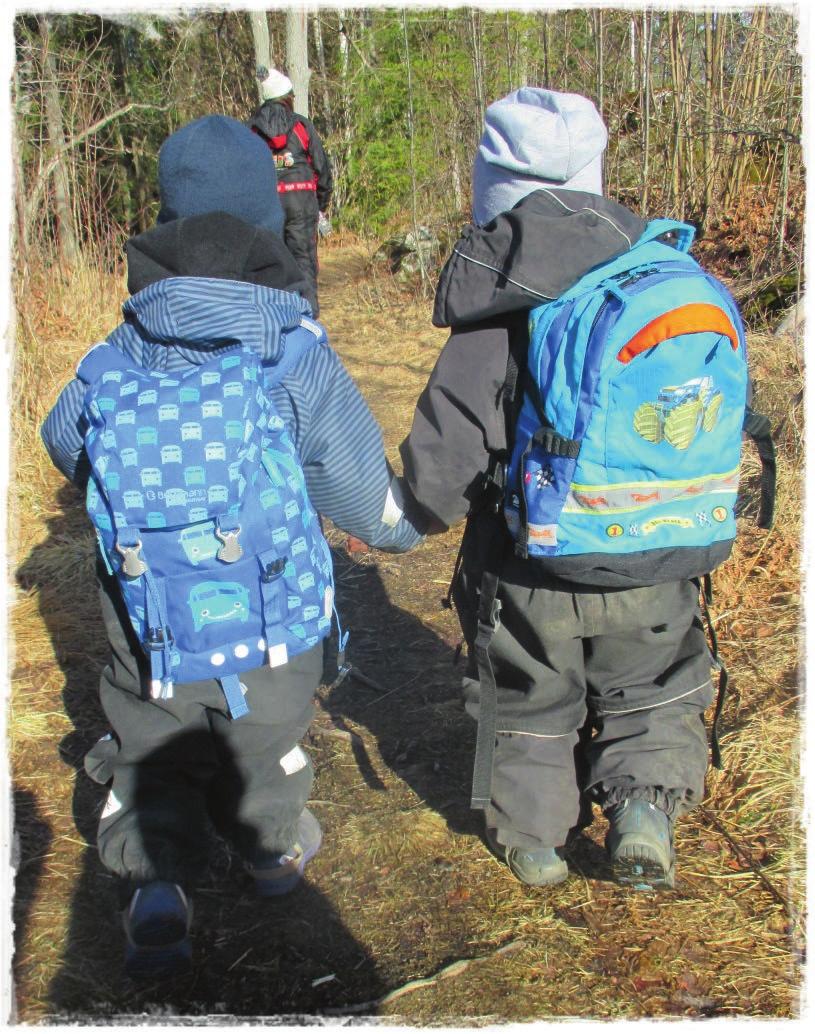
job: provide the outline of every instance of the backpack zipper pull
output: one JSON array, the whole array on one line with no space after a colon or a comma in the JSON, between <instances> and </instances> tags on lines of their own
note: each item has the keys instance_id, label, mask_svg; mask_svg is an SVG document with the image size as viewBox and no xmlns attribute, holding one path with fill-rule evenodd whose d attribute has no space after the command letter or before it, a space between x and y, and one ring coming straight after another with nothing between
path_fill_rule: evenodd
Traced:
<instances>
[{"instance_id":1,"label":"backpack zipper pull","mask_svg":"<svg viewBox=\"0 0 815 1034\"><path fill-rule=\"evenodd\" d=\"M115 546L116 550L123 556L122 569L126 576L134 579L142 576L147 570L147 564L141 559L140 554L142 543L140 539L135 544L123 546L117 539Z\"/></svg>"},{"instance_id":2,"label":"backpack zipper pull","mask_svg":"<svg viewBox=\"0 0 815 1034\"><path fill-rule=\"evenodd\" d=\"M238 540L241 530L240 524L233 528L224 529L217 523L214 531L215 535L223 544L218 551L216 555L218 559L226 563L233 563L239 560L243 555L243 550Z\"/></svg>"}]
</instances>

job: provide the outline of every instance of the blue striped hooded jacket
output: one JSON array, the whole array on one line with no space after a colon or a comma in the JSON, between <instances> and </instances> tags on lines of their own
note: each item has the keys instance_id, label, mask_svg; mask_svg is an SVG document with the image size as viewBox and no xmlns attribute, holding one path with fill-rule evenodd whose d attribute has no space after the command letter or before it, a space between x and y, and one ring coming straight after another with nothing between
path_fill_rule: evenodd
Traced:
<instances>
[{"instance_id":1,"label":"blue striped hooded jacket","mask_svg":"<svg viewBox=\"0 0 815 1034\"><path fill-rule=\"evenodd\" d=\"M130 359L150 369L174 372L240 342L259 353L265 365L284 364L286 374L270 391L275 406L287 424L303 465L309 496L316 510L330 518L341 529L380 549L401 553L417 544L422 536L401 513L398 486L385 459L380 431L360 393L330 346L323 325L310 318L309 303L293 292L248 282L199 276L172 276L154 281L128 299L123 308L124 321L107 338ZM53 462L69 479L82 484L89 470L84 452L83 384L76 377L64 388L40 431ZM303 334L314 338L304 350ZM285 347L298 336L298 348Z\"/></svg>"}]
</instances>

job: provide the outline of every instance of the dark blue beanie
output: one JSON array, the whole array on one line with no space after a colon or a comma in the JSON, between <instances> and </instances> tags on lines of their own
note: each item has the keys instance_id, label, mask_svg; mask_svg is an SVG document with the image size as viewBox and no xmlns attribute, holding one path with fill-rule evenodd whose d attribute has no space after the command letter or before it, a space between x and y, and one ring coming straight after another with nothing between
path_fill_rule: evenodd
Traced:
<instances>
[{"instance_id":1,"label":"dark blue beanie","mask_svg":"<svg viewBox=\"0 0 815 1034\"><path fill-rule=\"evenodd\" d=\"M158 172L161 207L157 222L165 223L176 219L219 211L228 213L250 224L282 234L285 216L277 194L277 179L273 157L266 143L241 122L227 116L209 115L187 124L168 137L159 151Z\"/></svg>"}]
</instances>

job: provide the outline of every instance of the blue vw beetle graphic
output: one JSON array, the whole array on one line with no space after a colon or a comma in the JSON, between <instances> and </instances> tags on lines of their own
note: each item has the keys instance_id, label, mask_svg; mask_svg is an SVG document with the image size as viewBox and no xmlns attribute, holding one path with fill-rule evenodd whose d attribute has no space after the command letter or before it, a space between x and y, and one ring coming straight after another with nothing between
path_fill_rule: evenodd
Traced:
<instances>
[{"instance_id":1,"label":"blue vw beetle graphic","mask_svg":"<svg viewBox=\"0 0 815 1034\"><path fill-rule=\"evenodd\" d=\"M158 418L160 422L170 420L179 420L179 406L173 403L165 403L160 406L158 410Z\"/></svg>"},{"instance_id":2,"label":"blue vw beetle graphic","mask_svg":"<svg viewBox=\"0 0 815 1034\"><path fill-rule=\"evenodd\" d=\"M158 442L158 433L156 428L151 426L142 426L137 428L136 437L136 441L137 445L156 445Z\"/></svg>"},{"instance_id":3,"label":"blue vw beetle graphic","mask_svg":"<svg viewBox=\"0 0 815 1034\"><path fill-rule=\"evenodd\" d=\"M193 616L195 631L200 631L206 624L234 621L247 622L249 618L249 599L248 588L236 582L206 581L197 585L191 590L188 603Z\"/></svg>"},{"instance_id":4,"label":"blue vw beetle graphic","mask_svg":"<svg viewBox=\"0 0 815 1034\"><path fill-rule=\"evenodd\" d=\"M202 526L188 527L183 529L180 534L179 541L189 561L196 566L202 561L214 558L219 550L221 544L214 534L212 523L208 523Z\"/></svg>"},{"instance_id":5,"label":"blue vw beetle graphic","mask_svg":"<svg viewBox=\"0 0 815 1034\"><path fill-rule=\"evenodd\" d=\"M202 436L202 428L200 423L192 421L188 421L181 425L181 441L192 440L201 440Z\"/></svg>"}]
</instances>

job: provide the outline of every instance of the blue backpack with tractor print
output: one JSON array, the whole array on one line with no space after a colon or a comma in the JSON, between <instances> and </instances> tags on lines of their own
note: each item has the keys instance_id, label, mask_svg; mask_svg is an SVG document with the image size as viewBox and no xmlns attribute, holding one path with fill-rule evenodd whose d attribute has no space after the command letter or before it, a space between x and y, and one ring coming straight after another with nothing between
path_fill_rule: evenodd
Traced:
<instances>
[{"instance_id":1,"label":"blue backpack with tractor print","mask_svg":"<svg viewBox=\"0 0 815 1034\"><path fill-rule=\"evenodd\" d=\"M79 364L77 374L87 386L83 411L88 424L84 442L91 466L86 503L109 572L116 576L134 629L150 661L152 697L171 698L174 683L213 678L220 682L233 719L248 712L238 675L266 663L274 667L314 645L330 631L334 594L331 556L307 493L303 471L291 438L267 391L276 368L264 368L255 351L239 346L172 374L142 368L108 342L95 346Z\"/></svg>"},{"instance_id":2,"label":"blue backpack with tractor print","mask_svg":"<svg viewBox=\"0 0 815 1034\"><path fill-rule=\"evenodd\" d=\"M752 413L747 404L749 384L744 330L736 304L722 284L688 255L694 228L668 220L653 220L631 250L587 274L562 296L531 311L527 368L505 484L504 513L518 553L536 560L559 575L609 585L642 584L706 575L728 557L735 534L735 510L743 430L756 440L763 465L761 527L771 525L775 469L768 421Z\"/></svg>"}]
</instances>

